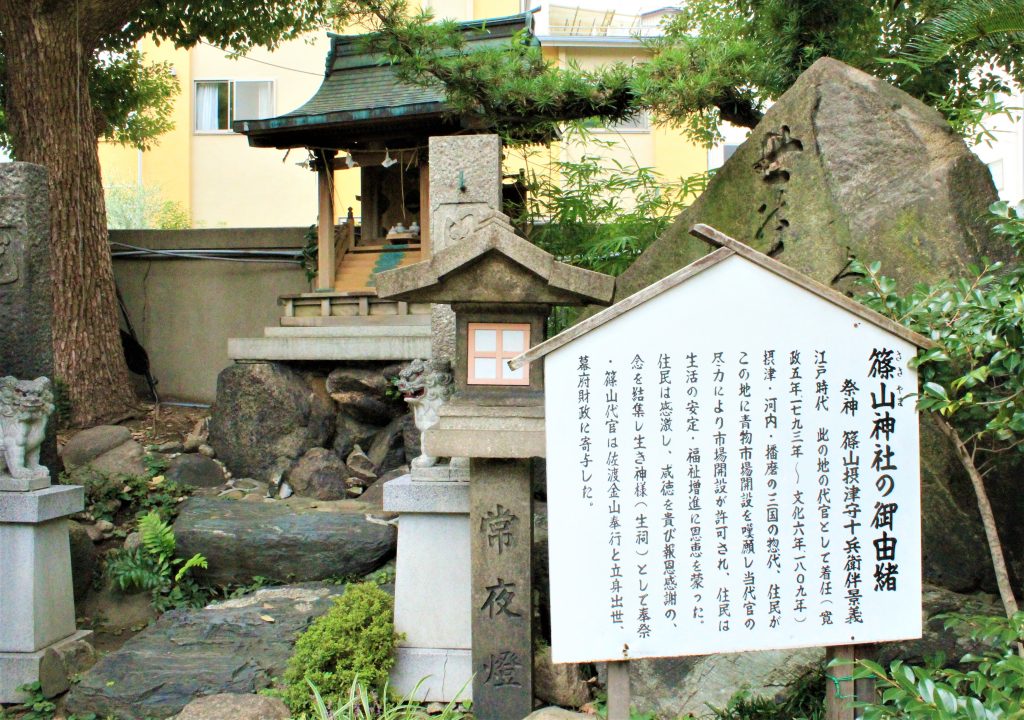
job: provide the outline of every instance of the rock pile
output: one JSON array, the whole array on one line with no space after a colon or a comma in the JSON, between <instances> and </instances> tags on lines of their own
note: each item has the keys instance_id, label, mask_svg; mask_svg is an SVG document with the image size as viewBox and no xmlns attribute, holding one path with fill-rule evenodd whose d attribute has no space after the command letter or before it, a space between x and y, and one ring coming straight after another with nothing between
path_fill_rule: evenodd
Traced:
<instances>
[{"instance_id":1,"label":"rock pile","mask_svg":"<svg viewBox=\"0 0 1024 720\"><path fill-rule=\"evenodd\" d=\"M276 484L283 480L296 495L328 501L356 497L386 473L401 466L418 453L418 434L403 401L392 393L392 380L401 369L400 364L370 363L340 367L326 374L281 363L262 362L238 364L228 367L219 375L217 397L209 424L209 441L233 476Z\"/></svg>"}]
</instances>

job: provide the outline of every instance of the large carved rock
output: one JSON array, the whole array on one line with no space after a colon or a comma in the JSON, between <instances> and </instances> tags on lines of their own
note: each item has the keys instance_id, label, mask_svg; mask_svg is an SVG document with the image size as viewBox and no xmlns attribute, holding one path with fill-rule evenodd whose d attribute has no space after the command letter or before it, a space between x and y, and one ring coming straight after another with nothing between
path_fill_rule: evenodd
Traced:
<instances>
[{"instance_id":1,"label":"large carved rock","mask_svg":"<svg viewBox=\"0 0 1024 720\"><path fill-rule=\"evenodd\" d=\"M322 380L318 383L286 365L270 362L235 364L224 369L218 377L216 400L209 425L209 440L217 454L234 476L269 480L282 462L294 462L310 448L325 446L333 436L334 406L323 387Z\"/></svg>"},{"instance_id":2,"label":"large carved rock","mask_svg":"<svg viewBox=\"0 0 1024 720\"><path fill-rule=\"evenodd\" d=\"M980 253L1005 257L1008 248L996 243L983 222L987 206L997 198L989 171L936 111L900 90L840 62L825 57L808 69L768 112L763 120L712 180L706 192L617 280L615 297L618 301L709 252L707 244L688 236L689 227L699 222L711 225L829 286L847 288L849 280L842 277L850 257L881 261L885 272L906 284L959 276Z\"/></svg>"},{"instance_id":3,"label":"large carved rock","mask_svg":"<svg viewBox=\"0 0 1024 720\"><path fill-rule=\"evenodd\" d=\"M687 235L694 223L707 223L829 286L849 291L851 279L845 274L851 257L882 263L883 270L907 288L916 283L960 276L981 255L1005 258L1008 248L989 233L984 220L988 206L997 197L988 170L936 111L901 91L837 61L823 58L806 71L769 111L751 135L714 177L705 193L617 280L615 299L620 300L708 253L708 244ZM994 588L994 578L970 484L931 422L922 422L922 450L924 574L927 580L958 591ZM1009 494L1002 510L1009 519L1024 510L1020 495ZM1011 551L1017 569L1024 569L1024 562ZM779 308L779 313L798 314L798 308Z\"/></svg>"}]
</instances>

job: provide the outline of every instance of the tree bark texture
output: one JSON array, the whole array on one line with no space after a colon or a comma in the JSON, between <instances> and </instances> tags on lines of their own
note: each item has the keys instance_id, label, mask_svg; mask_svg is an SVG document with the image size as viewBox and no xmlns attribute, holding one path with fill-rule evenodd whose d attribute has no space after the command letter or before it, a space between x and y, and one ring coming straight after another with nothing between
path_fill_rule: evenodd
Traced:
<instances>
[{"instance_id":1,"label":"tree bark texture","mask_svg":"<svg viewBox=\"0 0 1024 720\"><path fill-rule=\"evenodd\" d=\"M88 84L88 69L97 31L77 3L55 0L0 0L0 36L6 59L6 113L17 159L42 165L48 169L51 222L51 261L54 306L53 329L55 376L66 383L74 424L86 426L124 416L134 403L119 335L112 263L109 247L97 141Z\"/></svg>"},{"instance_id":2,"label":"tree bark texture","mask_svg":"<svg viewBox=\"0 0 1024 720\"><path fill-rule=\"evenodd\" d=\"M1012 617L1018 610L1018 604L1014 593L1002 547L994 514L983 478L974 463L971 455L954 427L942 417L936 416L937 424L940 430L952 443L959 459L968 474L975 492L982 521L991 556L998 589L1007 617Z\"/></svg>"}]
</instances>

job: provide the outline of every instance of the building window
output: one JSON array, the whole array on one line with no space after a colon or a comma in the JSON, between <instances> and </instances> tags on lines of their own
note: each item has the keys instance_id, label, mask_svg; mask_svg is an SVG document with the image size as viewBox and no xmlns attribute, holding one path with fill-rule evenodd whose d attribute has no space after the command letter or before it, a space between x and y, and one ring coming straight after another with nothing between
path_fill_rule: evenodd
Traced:
<instances>
[{"instance_id":1,"label":"building window","mask_svg":"<svg viewBox=\"0 0 1024 720\"><path fill-rule=\"evenodd\" d=\"M268 80L249 81L205 80L195 82L195 132L222 132L231 130L231 123L236 120L246 120L270 117L273 113L273 82Z\"/></svg>"},{"instance_id":2,"label":"building window","mask_svg":"<svg viewBox=\"0 0 1024 720\"><path fill-rule=\"evenodd\" d=\"M516 370L511 370L506 362L529 349L530 335L530 324L494 323L469 323L468 384L475 385L529 385L529 365L524 366Z\"/></svg>"}]
</instances>

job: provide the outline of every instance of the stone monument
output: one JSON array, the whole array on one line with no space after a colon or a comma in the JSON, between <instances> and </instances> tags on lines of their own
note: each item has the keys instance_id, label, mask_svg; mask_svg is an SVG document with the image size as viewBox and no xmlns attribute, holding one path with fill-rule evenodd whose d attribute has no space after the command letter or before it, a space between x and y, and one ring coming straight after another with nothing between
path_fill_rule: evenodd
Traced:
<instances>
[{"instance_id":1,"label":"stone monument","mask_svg":"<svg viewBox=\"0 0 1024 720\"><path fill-rule=\"evenodd\" d=\"M615 284L612 277L569 266L516 235L507 217L480 202L450 208L437 237L447 233L431 260L377 275L378 295L399 300L451 304L454 316L453 400L439 409L437 423L424 431L424 451L431 457L470 457L468 495L459 495L469 516L465 529L470 548L467 603L472 642L473 714L489 720L520 720L533 711L533 622L531 566L532 526L531 458L545 456L542 366L511 369L506 362L543 339L551 305L608 304ZM468 198L489 196L498 176L470 177L464 168L470 159L479 167L478 158L458 152L452 157L432 152L431 187L455 188ZM402 537L400 533L398 583L402 574ZM400 611L396 597L396 626Z\"/></svg>"},{"instance_id":2,"label":"stone monument","mask_svg":"<svg viewBox=\"0 0 1024 720\"><path fill-rule=\"evenodd\" d=\"M84 492L81 486L50 486L49 471L38 463L48 417L54 409L51 383L45 376L27 382L4 376L0 381L0 528L0 703L22 702L27 696L17 688L28 683L41 682L43 693L50 697L67 689L69 680L61 658L64 650L89 636L90 631L76 631L67 516L84 509Z\"/></svg>"},{"instance_id":3,"label":"stone monument","mask_svg":"<svg viewBox=\"0 0 1024 720\"><path fill-rule=\"evenodd\" d=\"M52 282L50 272L50 252L47 172L42 166L20 162L0 163L0 315L4 320L0 333L0 376L11 375L19 378L54 377L52 329ZM57 469L55 434L52 427L41 449L41 464Z\"/></svg>"}]
</instances>

